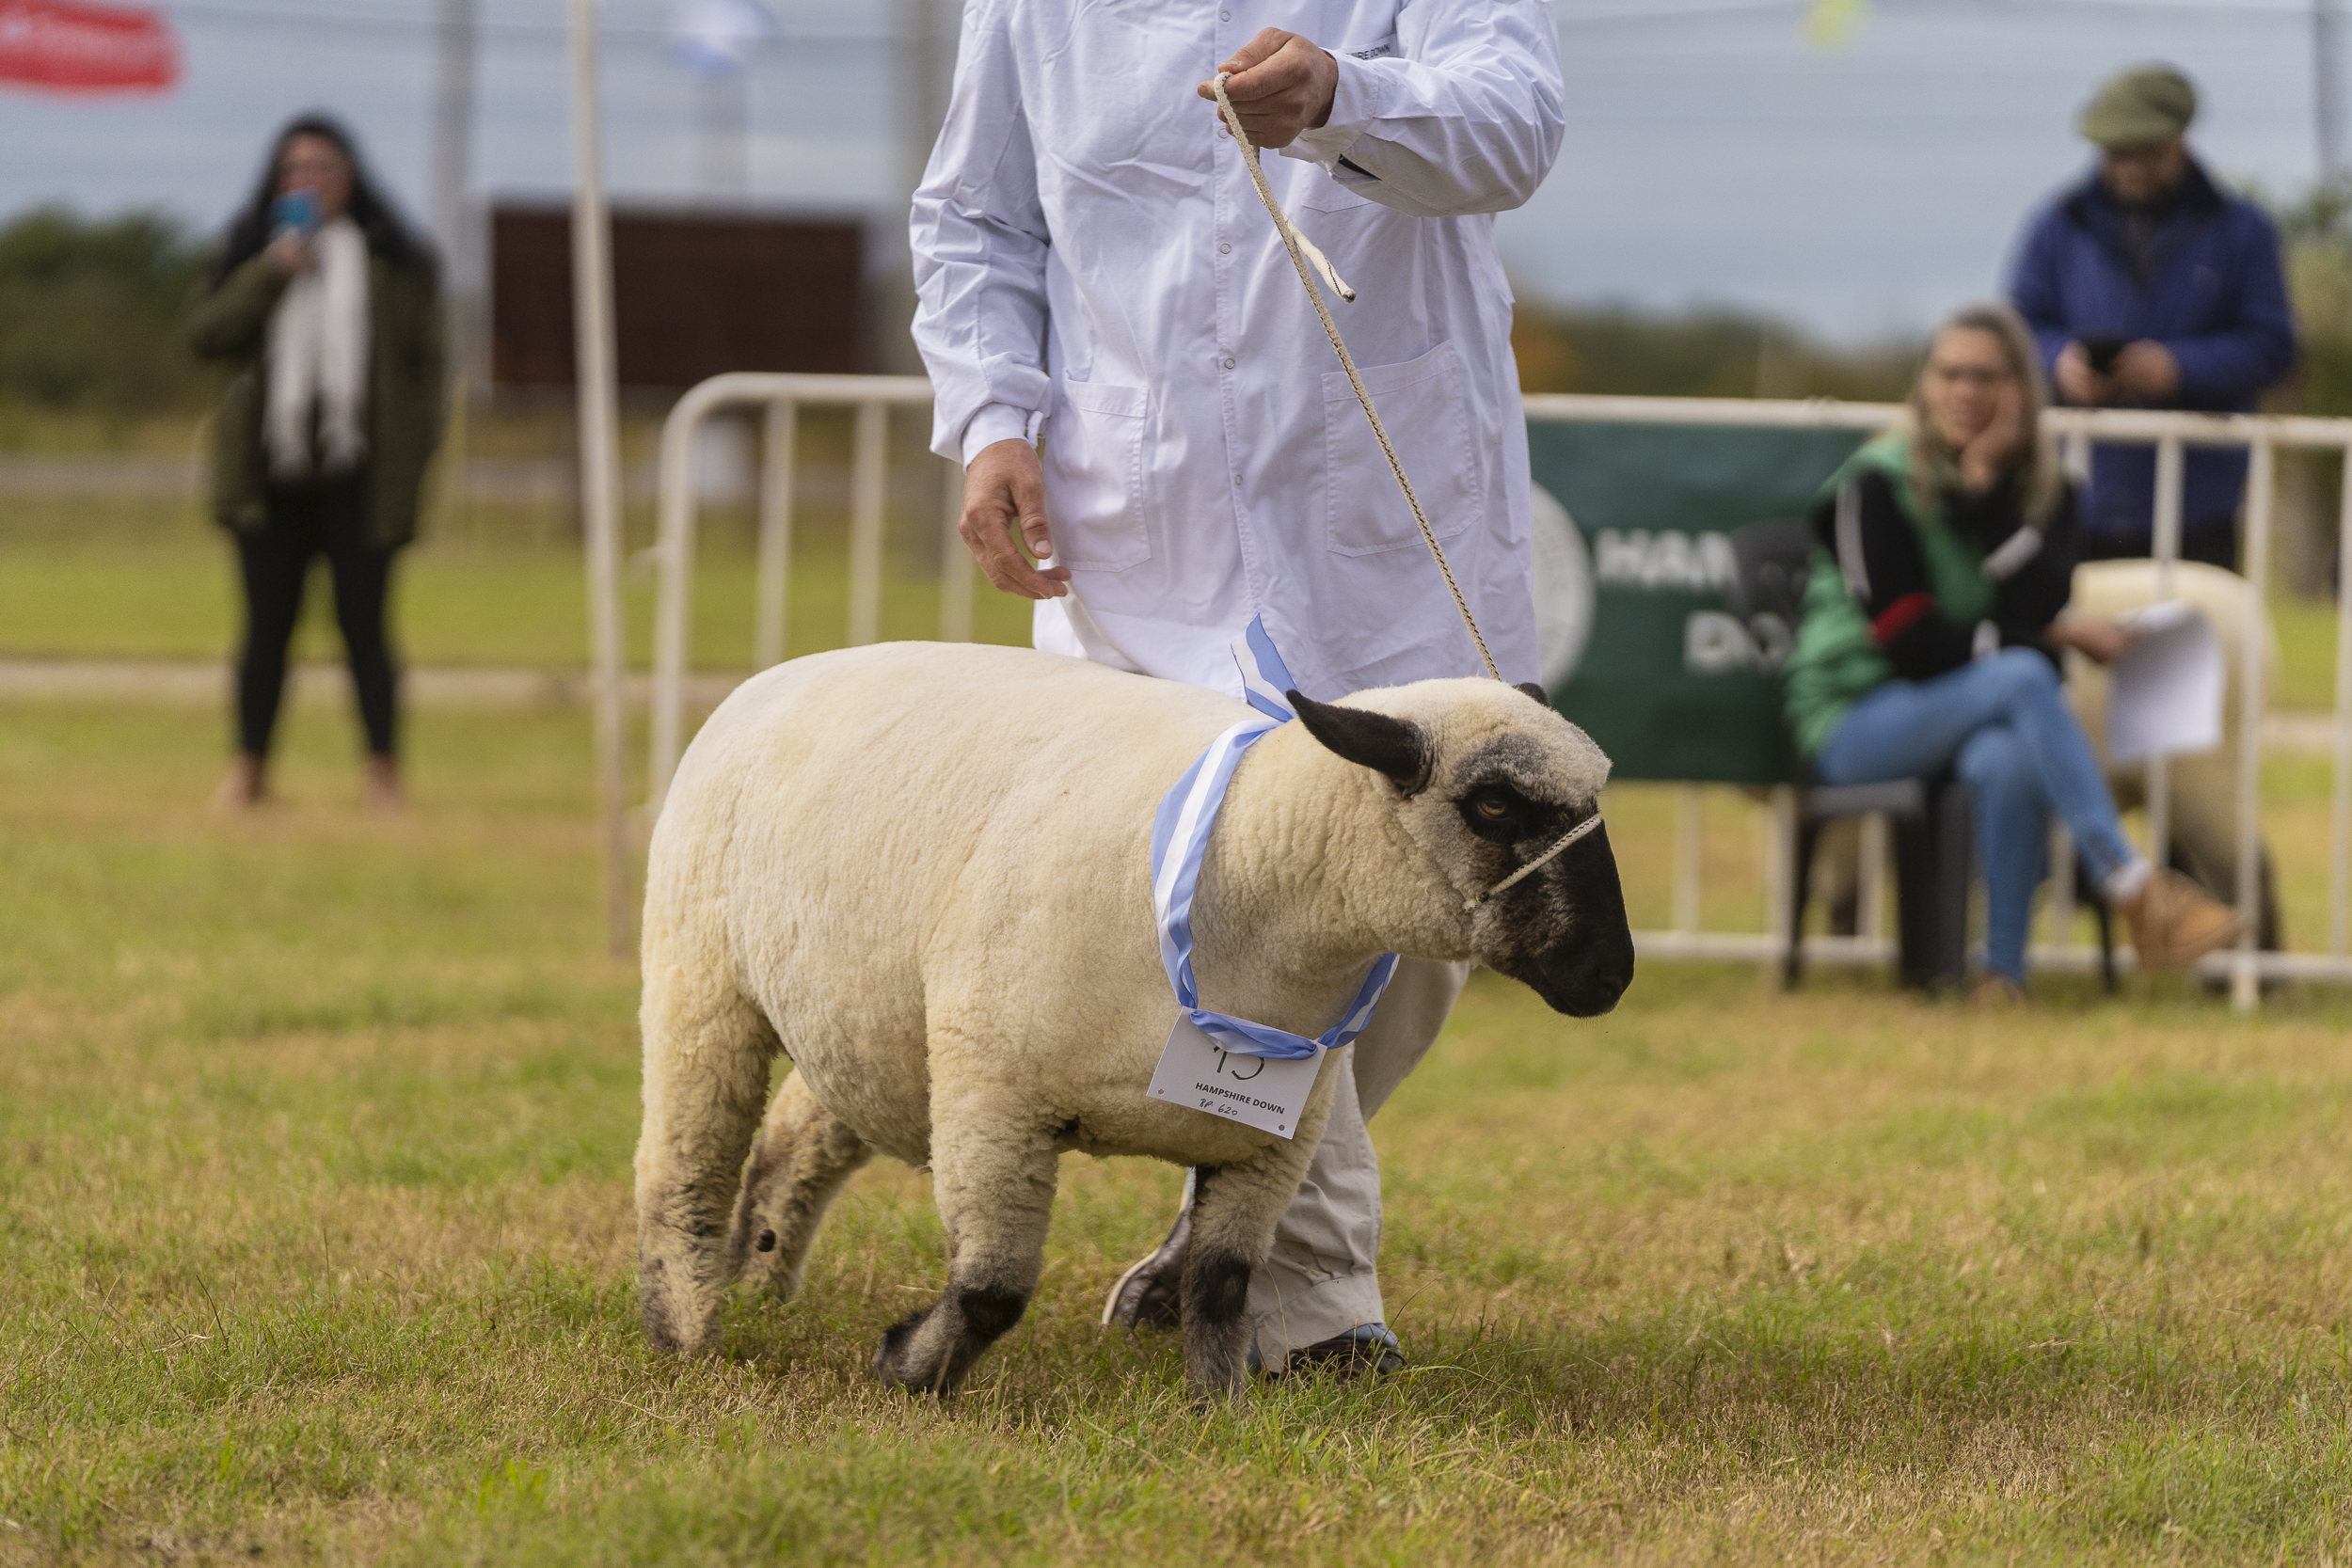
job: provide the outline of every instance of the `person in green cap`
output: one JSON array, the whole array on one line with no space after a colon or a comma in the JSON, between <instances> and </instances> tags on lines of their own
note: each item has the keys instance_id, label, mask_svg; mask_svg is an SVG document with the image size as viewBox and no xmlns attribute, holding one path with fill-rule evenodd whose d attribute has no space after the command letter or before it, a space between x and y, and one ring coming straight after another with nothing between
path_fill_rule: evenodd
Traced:
<instances>
[{"instance_id":1,"label":"person in green cap","mask_svg":"<svg viewBox=\"0 0 2352 1568\"><path fill-rule=\"evenodd\" d=\"M2043 367L2063 401L2076 404L2247 413L2292 367L2296 346L2276 229L2260 207L2217 186L2190 150L2185 137L2199 109L2195 86L2173 66L2148 64L2126 69L2107 80L2080 113L2076 128L2101 150L2096 171L2054 198L2029 221L2011 268L2009 296L2033 328ZM2149 556L2153 544L2154 458L2150 446L2097 444L2082 511L2084 559ZM2182 556L2234 570L2247 459L2242 448L2191 448L2185 457Z\"/></svg>"}]
</instances>

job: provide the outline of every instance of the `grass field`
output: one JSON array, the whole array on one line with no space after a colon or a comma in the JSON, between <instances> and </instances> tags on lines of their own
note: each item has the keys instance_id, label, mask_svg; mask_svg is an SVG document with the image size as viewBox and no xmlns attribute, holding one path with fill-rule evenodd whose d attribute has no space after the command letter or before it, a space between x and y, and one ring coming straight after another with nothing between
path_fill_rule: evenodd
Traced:
<instances>
[{"instance_id":1,"label":"grass field","mask_svg":"<svg viewBox=\"0 0 2352 1568\"><path fill-rule=\"evenodd\" d=\"M222 660L234 641L239 616L233 551L227 538L188 502L10 499L0 522L0 657ZM394 629L404 658L416 665L577 668L587 662L587 610L580 548L560 537L561 517L523 508L482 508L474 530L424 540L401 555L394 580ZM754 578L749 518L739 510L707 517L696 572L691 657L697 669L748 670L753 666ZM840 644L846 631L847 521L823 512L800 522L787 617L793 656ZM937 636L940 585L907 525L894 529L884 584L882 628L885 638ZM628 655L638 668L650 663L655 582L649 561L640 555L624 580ZM1029 606L979 583L973 600L975 635L984 641L1028 641ZM323 568L307 601L298 656L341 659ZM654 538L650 509L637 508L630 515L628 546L641 552Z\"/></svg>"},{"instance_id":2,"label":"grass field","mask_svg":"<svg viewBox=\"0 0 2352 1568\"><path fill-rule=\"evenodd\" d=\"M1171 1343L1099 1332L1100 1290L1165 1224L1180 1178L1143 1164L1069 1159L1041 1297L955 1407L885 1394L863 1371L878 1330L938 1284L943 1240L921 1180L894 1166L863 1173L819 1242L802 1303L741 1303L722 1358L684 1366L648 1354L633 1321L628 1164L636 1117L632 970L599 955L581 722L572 715L416 716L414 812L400 821L359 817L343 716L296 715L281 809L239 821L202 812L222 744L213 714L39 705L0 712L0 1561L824 1562L2341 1561L2352 1553L2352 1055L2343 998L2288 992L2253 1022L2187 991L2106 1003L2061 983L2019 1016L1913 1003L1857 976L1779 998L1752 972L1650 965L1614 1016L1579 1025L1482 976L1432 1058L1375 1125L1387 1164L1389 1300L1414 1370L1377 1386L1277 1385L1218 1411L1188 1404ZM1608 805L1629 868L1663 859L1667 801L1629 788ZM2291 769L2272 788L2299 810L2317 787Z\"/></svg>"}]
</instances>

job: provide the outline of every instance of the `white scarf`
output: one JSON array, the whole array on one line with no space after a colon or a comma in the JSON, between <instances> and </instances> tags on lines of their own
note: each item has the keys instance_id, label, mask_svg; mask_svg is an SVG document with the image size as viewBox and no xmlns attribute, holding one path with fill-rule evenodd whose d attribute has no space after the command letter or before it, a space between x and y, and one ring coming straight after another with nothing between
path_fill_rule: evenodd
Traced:
<instances>
[{"instance_id":1,"label":"white scarf","mask_svg":"<svg viewBox=\"0 0 2352 1568\"><path fill-rule=\"evenodd\" d=\"M311 238L314 265L291 280L268 323L265 442L271 474L281 479L349 472L365 457L364 412L369 350L368 253L364 236L346 216L324 224ZM319 450L314 458L310 443L315 410Z\"/></svg>"}]
</instances>

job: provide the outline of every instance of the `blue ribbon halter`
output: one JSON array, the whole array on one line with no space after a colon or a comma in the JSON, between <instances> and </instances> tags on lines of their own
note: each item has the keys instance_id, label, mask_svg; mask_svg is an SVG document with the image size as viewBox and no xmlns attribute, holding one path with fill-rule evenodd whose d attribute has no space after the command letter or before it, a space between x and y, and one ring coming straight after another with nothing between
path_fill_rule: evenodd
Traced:
<instances>
[{"instance_id":1,"label":"blue ribbon halter","mask_svg":"<svg viewBox=\"0 0 2352 1568\"><path fill-rule=\"evenodd\" d=\"M1351 1043L1366 1027L1399 962L1397 954L1381 955L1343 1022L1313 1039L1273 1027L1200 1008L1192 962L1191 908L1206 844L1235 768L1248 747L1295 716L1285 696L1295 683L1259 619L1254 619L1232 645L1249 705L1265 717L1244 720L1219 735L1163 798L1155 816L1151 848L1154 905L1162 958L1177 1001L1191 1022L1231 1054L1301 1060Z\"/></svg>"}]
</instances>

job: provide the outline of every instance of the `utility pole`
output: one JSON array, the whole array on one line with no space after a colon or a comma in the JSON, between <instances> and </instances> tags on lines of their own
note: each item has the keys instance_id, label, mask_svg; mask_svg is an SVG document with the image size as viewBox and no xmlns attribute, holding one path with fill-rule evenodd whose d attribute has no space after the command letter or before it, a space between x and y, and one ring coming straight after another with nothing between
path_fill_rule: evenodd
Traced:
<instances>
[{"instance_id":1,"label":"utility pole","mask_svg":"<svg viewBox=\"0 0 2352 1568\"><path fill-rule=\"evenodd\" d=\"M475 43L475 0L439 0L438 43L432 150L432 194L435 224L449 264L455 271L463 245L470 167Z\"/></svg>"},{"instance_id":2,"label":"utility pole","mask_svg":"<svg viewBox=\"0 0 2352 1568\"><path fill-rule=\"evenodd\" d=\"M698 71L695 88L698 127L697 147L697 189L703 199L739 204L749 196L748 147L749 122L747 71L739 64L727 67L707 67Z\"/></svg>"},{"instance_id":3,"label":"utility pole","mask_svg":"<svg viewBox=\"0 0 2352 1568\"><path fill-rule=\"evenodd\" d=\"M440 0L432 150L433 219L441 248L451 401L438 484L443 516L462 512L465 504L469 391L474 380L474 356L483 293L469 195L474 102L475 0Z\"/></svg>"},{"instance_id":4,"label":"utility pole","mask_svg":"<svg viewBox=\"0 0 2352 1568\"><path fill-rule=\"evenodd\" d=\"M2312 18L2313 77L2318 170L2322 183L2336 182L2345 173L2340 45L2342 16L2339 0L2313 0Z\"/></svg>"},{"instance_id":5,"label":"utility pole","mask_svg":"<svg viewBox=\"0 0 2352 1568\"><path fill-rule=\"evenodd\" d=\"M894 116L897 125L896 201L881 214L880 230L871 236L868 259L880 371L919 372L921 368L907 329L914 305L907 228L911 203L945 119L952 75L958 8L942 0L893 0Z\"/></svg>"},{"instance_id":6,"label":"utility pole","mask_svg":"<svg viewBox=\"0 0 2352 1568\"><path fill-rule=\"evenodd\" d=\"M604 858L604 895L609 948L616 958L634 951L634 858L624 810L620 554L620 496L613 307L609 223L602 176L596 0L570 0L571 101L576 182L571 230L581 486L591 638L595 775Z\"/></svg>"}]
</instances>

